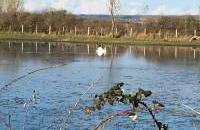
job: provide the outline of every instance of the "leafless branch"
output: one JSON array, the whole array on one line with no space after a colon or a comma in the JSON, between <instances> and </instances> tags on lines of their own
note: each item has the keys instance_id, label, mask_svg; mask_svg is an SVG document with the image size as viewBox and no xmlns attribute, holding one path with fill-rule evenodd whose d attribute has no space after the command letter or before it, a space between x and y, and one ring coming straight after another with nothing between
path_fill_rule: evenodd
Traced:
<instances>
[{"instance_id":1,"label":"leafless branch","mask_svg":"<svg viewBox=\"0 0 200 130\"><path fill-rule=\"evenodd\" d=\"M100 130L101 127L106 123L112 119L117 117L118 118L125 118L129 117L129 115L132 111L133 113L133 109L129 110L127 110L123 112L119 113L113 114L110 116L106 118L105 118L96 126L94 130Z\"/></svg>"}]
</instances>

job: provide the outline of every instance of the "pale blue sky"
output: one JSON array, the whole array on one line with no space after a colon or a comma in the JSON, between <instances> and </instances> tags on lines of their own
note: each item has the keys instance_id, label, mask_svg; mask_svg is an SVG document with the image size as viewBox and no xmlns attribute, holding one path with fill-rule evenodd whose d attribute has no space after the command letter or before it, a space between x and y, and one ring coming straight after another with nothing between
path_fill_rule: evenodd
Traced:
<instances>
[{"instance_id":1,"label":"pale blue sky","mask_svg":"<svg viewBox=\"0 0 200 130\"><path fill-rule=\"evenodd\" d=\"M120 8L121 6L119 13L122 14L134 15L137 14L151 14L156 15L163 14L170 15L177 14L175 15L186 14L198 14L199 12L200 0L120 0ZM73 13L78 14L108 14L107 6L108 0L25 0L25 9L28 11L40 11L49 8L61 9L65 9Z\"/></svg>"}]
</instances>

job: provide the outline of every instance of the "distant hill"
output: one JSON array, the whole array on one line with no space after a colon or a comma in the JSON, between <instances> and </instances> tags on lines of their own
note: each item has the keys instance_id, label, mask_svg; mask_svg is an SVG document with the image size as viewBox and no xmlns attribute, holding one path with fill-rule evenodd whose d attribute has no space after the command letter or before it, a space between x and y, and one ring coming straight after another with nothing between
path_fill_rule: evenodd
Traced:
<instances>
[{"instance_id":1,"label":"distant hill","mask_svg":"<svg viewBox=\"0 0 200 130\"><path fill-rule=\"evenodd\" d=\"M81 17L80 18L87 19L100 20L104 20L112 18L109 16L111 15L88 15L82 14L77 16ZM115 17L118 19L129 20L138 20L143 16L137 15L119 15Z\"/></svg>"},{"instance_id":2,"label":"distant hill","mask_svg":"<svg viewBox=\"0 0 200 130\"><path fill-rule=\"evenodd\" d=\"M160 15L120 15L116 16L117 19L126 20L142 20L144 18L158 18L162 16ZM98 20L102 20L111 19L110 15L92 15L82 14L77 16L81 17L79 18L87 19ZM199 16L197 15L165 15L163 16L176 17L182 17L189 16L193 16L197 18L199 18Z\"/></svg>"}]
</instances>

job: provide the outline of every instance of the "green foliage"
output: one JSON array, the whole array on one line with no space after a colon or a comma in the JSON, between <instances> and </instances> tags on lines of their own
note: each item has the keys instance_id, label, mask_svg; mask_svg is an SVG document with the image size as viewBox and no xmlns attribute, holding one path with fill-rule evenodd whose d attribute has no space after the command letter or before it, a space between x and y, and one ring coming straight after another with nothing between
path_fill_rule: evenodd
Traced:
<instances>
[{"instance_id":1,"label":"green foliage","mask_svg":"<svg viewBox=\"0 0 200 130\"><path fill-rule=\"evenodd\" d=\"M145 98L150 96L153 93L150 91L146 91L140 88L137 90L139 91L134 94L124 94L123 90L122 88L124 84L122 83L120 83L115 86L114 86L106 92L104 94L100 95L95 95L94 104L94 105L90 107L86 107L87 112L89 110L87 109L96 110L102 110L100 109L104 107L103 106L107 104L114 105L116 103L131 104L129 103L133 104L133 107L138 107L140 102L145 99Z\"/></svg>"},{"instance_id":2,"label":"green foliage","mask_svg":"<svg viewBox=\"0 0 200 130\"><path fill-rule=\"evenodd\" d=\"M120 83L116 85L112 87L112 88L100 95L95 95L93 105L85 107L85 110L84 110L86 114L91 114L92 112L101 110L104 106L108 104L112 106L113 105L119 103L121 103L125 105L130 104L132 105L132 108L137 108L141 105L145 107L150 114L154 120L154 121L159 129L160 130L166 130L168 129L168 125L162 123L157 121L157 120L155 117L151 108L149 108L147 104L143 102L146 98L152 95L152 92L148 90L144 90L140 88L139 88L137 92L133 94L125 94L123 90L124 83ZM135 120L137 116L133 109L129 114L129 118L133 120L134 118ZM157 101L153 101L154 106L159 107L164 107L164 105Z\"/></svg>"}]
</instances>

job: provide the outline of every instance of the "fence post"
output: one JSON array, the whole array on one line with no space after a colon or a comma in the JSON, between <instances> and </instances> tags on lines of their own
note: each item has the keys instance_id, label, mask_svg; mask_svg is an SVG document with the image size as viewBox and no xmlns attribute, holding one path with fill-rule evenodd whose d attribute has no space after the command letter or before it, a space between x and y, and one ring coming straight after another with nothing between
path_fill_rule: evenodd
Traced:
<instances>
[{"instance_id":1,"label":"fence post","mask_svg":"<svg viewBox=\"0 0 200 130\"><path fill-rule=\"evenodd\" d=\"M9 34L11 31L11 24L9 27Z\"/></svg>"},{"instance_id":2,"label":"fence post","mask_svg":"<svg viewBox=\"0 0 200 130\"><path fill-rule=\"evenodd\" d=\"M49 36L51 33L51 24L49 27Z\"/></svg>"},{"instance_id":3,"label":"fence post","mask_svg":"<svg viewBox=\"0 0 200 130\"><path fill-rule=\"evenodd\" d=\"M24 25L22 23L21 28L21 32L24 33Z\"/></svg>"},{"instance_id":4,"label":"fence post","mask_svg":"<svg viewBox=\"0 0 200 130\"><path fill-rule=\"evenodd\" d=\"M103 36L103 29L101 27L101 36Z\"/></svg>"},{"instance_id":5,"label":"fence post","mask_svg":"<svg viewBox=\"0 0 200 130\"><path fill-rule=\"evenodd\" d=\"M65 33L65 27L63 25L62 31L64 35Z\"/></svg>"},{"instance_id":6,"label":"fence post","mask_svg":"<svg viewBox=\"0 0 200 130\"><path fill-rule=\"evenodd\" d=\"M90 27L88 27L88 36L90 36Z\"/></svg>"},{"instance_id":7,"label":"fence post","mask_svg":"<svg viewBox=\"0 0 200 130\"><path fill-rule=\"evenodd\" d=\"M57 35L60 35L61 33L60 27L57 32Z\"/></svg>"},{"instance_id":8,"label":"fence post","mask_svg":"<svg viewBox=\"0 0 200 130\"><path fill-rule=\"evenodd\" d=\"M197 32L198 31L194 30L194 36L197 36Z\"/></svg>"},{"instance_id":9,"label":"fence post","mask_svg":"<svg viewBox=\"0 0 200 130\"><path fill-rule=\"evenodd\" d=\"M147 29L145 28L144 28L144 33L145 37L147 33Z\"/></svg>"},{"instance_id":10,"label":"fence post","mask_svg":"<svg viewBox=\"0 0 200 130\"><path fill-rule=\"evenodd\" d=\"M175 37L178 38L178 30L176 28Z\"/></svg>"},{"instance_id":11,"label":"fence post","mask_svg":"<svg viewBox=\"0 0 200 130\"><path fill-rule=\"evenodd\" d=\"M37 35L38 31L38 26L36 25L35 32Z\"/></svg>"},{"instance_id":12,"label":"fence post","mask_svg":"<svg viewBox=\"0 0 200 130\"><path fill-rule=\"evenodd\" d=\"M77 34L77 27L75 25L75 37Z\"/></svg>"},{"instance_id":13,"label":"fence post","mask_svg":"<svg viewBox=\"0 0 200 130\"><path fill-rule=\"evenodd\" d=\"M131 27L130 33L130 37L132 37L133 33L133 28Z\"/></svg>"},{"instance_id":14,"label":"fence post","mask_svg":"<svg viewBox=\"0 0 200 130\"><path fill-rule=\"evenodd\" d=\"M161 37L161 29L160 29L158 34L159 36L160 39Z\"/></svg>"},{"instance_id":15,"label":"fence post","mask_svg":"<svg viewBox=\"0 0 200 130\"><path fill-rule=\"evenodd\" d=\"M115 31L116 36L118 33L118 28L116 26Z\"/></svg>"}]
</instances>

